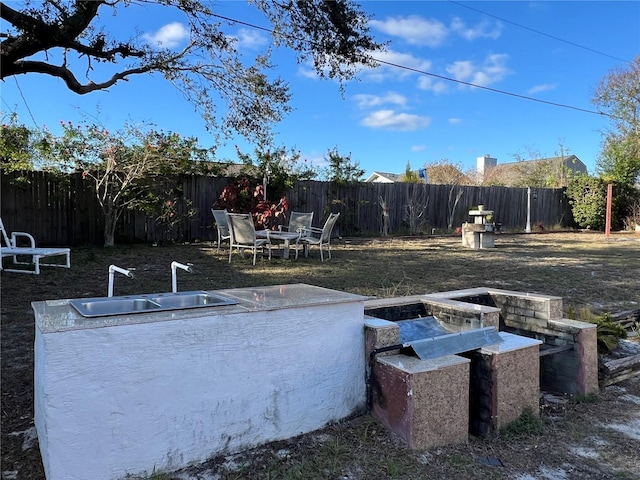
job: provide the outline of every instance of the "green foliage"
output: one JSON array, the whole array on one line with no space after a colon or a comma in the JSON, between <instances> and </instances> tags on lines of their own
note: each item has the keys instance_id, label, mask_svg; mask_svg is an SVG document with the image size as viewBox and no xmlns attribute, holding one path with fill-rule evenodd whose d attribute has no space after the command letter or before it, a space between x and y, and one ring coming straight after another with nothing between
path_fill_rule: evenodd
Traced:
<instances>
[{"instance_id":1,"label":"green foliage","mask_svg":"<svg viewBox=\"0 0 640 480\"><path fill-rule=\"evenodd\" d=\"M617 347L618 343L621 338L626 338L627 333L624 327L618 323L612 321L610 313L604 313L603 315L591 318L588 321L597 325L597 339L598 349L600 353L607 353L613 350Z\"/></svg>"},{"instance_id":2,"label":"green foliage","mask_svg":"<svg viewBox=\"0 0 640 480\"><path fill-rule=\"evenodd\" d=\"M195 215L188 199L182 199L179 175L193 172L208 162L210 151L199 147L195 138L184 138L175 133L144 129L128 124L120 131L110 132L96 123L83 123L75 126L70 122L61 122L63 134L60 138L47 131L42 132L42 141L35 145L39 160L43 167L64 172L74 171L81 172L84 181L91 183L105 218L105 246L113 245L115 228L118 220L126 209L139 208L153 216L157 222L165 227L167 236L172 236L181 221ZM174 212L167 211L168 201ZM180 204L179 216L176 208Z\"/></svg>"},{"instance_id":3,"label":"green foliage","mask_svg":"<svg viewBox=\"0 0 640 480\"><path fill-rule=\"evenodd\" d=\"M618 323L613 321L610 313L606 312L601 315L594 315L587 306L580 311L580 316L579 320L586 322L597 324L597 339L598 351L601 353L607 353L615 349L618 344L620 338L626 338L627 333L624 327ZM576 313L570 305L567 315L571 319L576 319Z\"/></svg>"},{"instance_id":4,"label":"green foliage","mask_svg":"<svg viewBox=\"0 0 640 480\"><path fill-rule=\"evenodd\" d=\"M312 65L319 77L337 80L341 85L352 78L364 67L376 66L371 54L382 50L384 45L377 43L369 33L369 19L357 4L349 0L330 1L278 2L259 0L248 2L271 23L272 42L253 58L247 58L247 51L228 34L227 23L217 15L218 7L223 15L226 10L215 2L200 0L179 1L151 0L142 2L122 1L45 1L37 2L6 2L2 4L4 22L0 76L3 80L12 75L38 73L64 80L60 83L79 95L114 88L117 83L136 75L156 73L170 82L199 110L209 130L216 136L229 137L236 133L260 144L272 136L271 128L291 110L289 87L283 79L272 73L275 68L270 59L272 52L283 46L295 51L299 63ZM177 15L188 28L188 41L174 49L169 45L159 45L111 28L107 19L117 16L127 24L142 13L140 8L161 8L168 15ZM110 64L109 73L93 66L102 63ZM128 31L139 31L134 23ZM36 56L37 62L24 61ZM75 61L66 62L67 56Z\"/></svg>"},{"instance_id":5,"label":"green foliage","mask_svg":"<svg viewBox=\"0 0 640 480\"><path fill-rule=\"evenodd\" d=\"M33 132L25 126L18 123L17 115L12 114L8 119L4 118L1 128L0 137L0 165L5 172L8 172L33 169L32 151L32 140Z\"/></svg>"},{"instance_id":6,"label":"green foliage","mask_svg":"<svg viewBox=\"0 0 640 480\"><path fill-rule=\"evenodd\" d=\"M594 93L593 103L608 115L612 128L603 134L602 150L597 161L597 169L600 175L605 181L614 183L613 217L615 221L615 226L620 226L624 218L629 215L633 204L640 196L635 186L640 182L640 55L630 63L628 68L612 70L599 83Z\"/></svg>"},{"instance_id":7,"label":"green foliage","mask_svg":"<svg viewBox=\"0 0 640 480\"><path fill-rule=\"evenodd\" d=\"M243 165L241 176L248 178L252 183L262 183L265 175L268 179L267 198L280 198L299 181L311 180L315 178L316 174L306 159L301 159L301 153L292 148L288 151L284 146L271 150L263 151L259 149L255 149L253 158L248 154L243 153L236 147L237 154Z\"/></svg>"},{"instance_id":8,"label":"green foliage","mask_svg":"<svg viewBox=\"0 0 640 480\"><path fill-rule=\"evenodd\" d=\"M541 419L529 407L521 414L519 418L505 426L500 431L500 436L509 441L521 439L528 437L541 435L543 430L543 425Z\"/></svg>"},{"instance_id":9,"label":"green foliage","mask_svg":"<svg viewBox=\"0 0 640 480\"><path fill-rule=\"evenodd\" d=\"M156 187L149 190L145 196L138 203L138 208L153 218L157 224L164 228L164 235L165 239L170 241L182 239L182 235L179 230L180 225L184 221L195 217L198 213L197 209L193 208L193 202L189 199L185 198L182 186L176 186L162 191L158 191L158 183L167 183L158 178L158 182L149 182Z\"/></svg>"},{"instance_id":10,"label":"green foliage","mask_svg":"<svg viewBox=\"0 0 640 480\"><path fill-rule=\"evenodd\" d=\"M606 185L601 179L584 174L572 176L567 189L566 194L572 207L572 211L575 222L580 226L584 228L590 228L598 230L603 230L605 225L606 211Z\"/></svg>"},{"instance_id":11,"label":"green foliage","mask_svg":"<svg viewBox=\"0 0 640 480\"><path fill-rule=\"evenodd\" d=\"M328 165L328 167L324 169L323 176L325 180L335 182L339 184L346 184L361 181L361 180L366 170L361 169L359 163L359 162L351 160L351 154L344 156L339 153L337 147L332 148L334 149L329 149L324 158Z\"/></svg>"},{"instance_id":12,"label":"green foliage","mask_svg":"<svg viewBox=\"0 0 640 480\"><path fill-rule=\"evenodd\" d=\"M417 172L412 170L411 165L409 161L408 160L406 165L405 172L405 173L402 179L403 182L408 183L421 183L420 177L419 176Z\"/></svg>"}]
</instances>

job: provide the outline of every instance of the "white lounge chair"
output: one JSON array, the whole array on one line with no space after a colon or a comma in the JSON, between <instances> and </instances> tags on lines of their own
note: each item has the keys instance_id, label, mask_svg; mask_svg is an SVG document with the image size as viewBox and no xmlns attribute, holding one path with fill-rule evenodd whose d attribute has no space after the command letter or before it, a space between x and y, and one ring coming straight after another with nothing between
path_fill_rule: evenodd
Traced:
<instances>
[{"instance_id":1,"label":"white lounge chair","mask_svg":"<svg viewBox=\"0 0 640 480\"><path fill-rule=\"evenodd\" d=\"M218 237L217 246L219 251L221 243L224 240L229 240L230 238L229 227L226 216L227 210L218 210L212 208L211 211L214 217L217 229L217 233Z\"/></svg>"},{"instance_id":2,"label":"white lounge chair","mask_svg":"<svg viewBox=\"0 0 640 480\"><path fill-rule=\"evenodd\" d=\"M0 240L0 269L9 272L36 274L40 274L40 266L53 266L57 267L70 268L70 248L37 248L35 239L31 234L24 232L12 232L10 238L0 218L0 228L2 236ZM13 265L24 265L29 266L33 265L33 270L25 268L20 269L10 268L3 268L3 262L5 257L12 258ZM41 259L49 257L58 257L63 255L65 263L42 263ZM26 239L30 246L18 246L18 238ZM25 260L29 257L29 261Z\"/></svg>"},{"instance_id":3,"label":"white lounge chair","mask_svg":"<svg viewBox=\"0 0 640 480\"><path fill-rule=\"evenodd\" d=\"M268 232L266 239L260 239L256 237L255 228L251 214L226 213L227 221L229 226L230 238L229 263L231 263L232 252L234 247L239 249L242 254L246 248L252 250L253 254L253 266L256 263L257 249L267 247L269 254L269 260L271 260L271 245Z\"/></svg>"},{"instance_id":4,"label":"white lounge chair","mask_svg":"<svg viewBox=\"0 0 640 480\"><path fill-rule=\"evenodd\" d=\"M303 242L308 247L312 245L319 245L320 251L321 261L324 262L323 247L326 247L328 254L328 259L331 259L331 252L330 243L332 231L340 214L341 213L331 213L327 219L322 229L313 227L307 231L310 233L299 241ZM308 255L306 248L304 253Z\"/></svg>"}]
</instances>

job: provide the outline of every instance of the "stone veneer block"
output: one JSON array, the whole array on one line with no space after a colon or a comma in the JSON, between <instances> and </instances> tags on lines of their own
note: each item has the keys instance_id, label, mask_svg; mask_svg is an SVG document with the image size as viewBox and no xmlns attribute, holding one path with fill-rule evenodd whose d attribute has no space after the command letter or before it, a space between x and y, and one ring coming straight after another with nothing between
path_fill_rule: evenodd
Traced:
<instances>
[{"instance_id":1,"label":"stone veneer block","mask_svg":"<svg viewBox=\"0 0 640 480\"><path fill-rule=\"evenodd\" d=\"M425 449L437 446L466 442L468 438L469 418L469 374L470 360L458 356L450 355L428 360L398 354L378 358L374 365L371 379L372 413L388 428L397 434L413 449Z\"/></svg>"},{"instance_id":2,"label":"stone veneer block","mask_svg":"<svg viewBox=\"0 0 640 480\"><path fill-rule=\"evenodd\" d=\"M580 359L580 366L577 381L579 390L583 395L599 392L598 369L597 332L597 327L581 329L578 335L576 348Z\"/></svg>"},{"instance_id":3,"label":"stone veneer block","mask_svg":"<svg viewBox=\"0 0 640 480\"><path fill-rule=\"evenodd\" d=\"M564 339L571 338L566 344L573 344L573 349L568 351L558 353L542 358L542 387L551 390L576 395L584 395L599 392L598 374L597 325L569 319L549 320L549 327L559 334L562 333Z\"/></svg>"},{"instance_id":4,"label":"stone veneer block","mask_svg":"<svg viewBox=\"0 0 640 480\"><path fill-rule=\"evenodd\" d=\"M505 342L499 344L483 347L480 352L488 363L491 374L491 428L496 431L515 420L528 409L537 416L539 412L539 346L541 341L504 332L498 332Z\"/></svg>"},{"instance_id":5,"label":"stone veneer block","mask_svg":"<svg viewBox=\"0 0 640 480\"><path fill-rule=\"evenodd\" d=\"M400 332L398 324L394 322L367 316L365 316L365 351L367 362L374 349L400 344ZM388 352L380 352L378 356L391 355L398 352L390 351Z\"/></svg>"}]
</instances>

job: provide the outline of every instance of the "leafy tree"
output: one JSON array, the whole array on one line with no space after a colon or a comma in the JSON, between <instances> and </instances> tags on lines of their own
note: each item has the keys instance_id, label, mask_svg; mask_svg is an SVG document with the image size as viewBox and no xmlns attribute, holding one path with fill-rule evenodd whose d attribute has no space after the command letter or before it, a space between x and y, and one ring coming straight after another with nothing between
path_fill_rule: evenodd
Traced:
<instances>
[{"instance_id":1,"label":"leafy tree","mask_svg":"<svg viewBox=\"0 0 640 480\"><path fill-rule=\"evenodd\" d=\"M18 123L17 114L13 114L3 120L0 135L0 165L4 171L8 172L24 170L32 170L34 166L33 156L34 158L33 146L35 139L35 133L24 125Z\"/></svg>"},{"instance_id":2,"label":"leafy tree","mask_svg":"<svg viewBox=\"0 0 640 480\"><path fill-rule=\"evenodd\" d=\"M606 113L611 121L611 129L603 133L602 151L597 161L597 171L605 181L614 183L616 195L613 214L614 220L618 222L630 213L633 204L640 197L640 193L636 186L640 181L640 56L637 56L627 69L621 69L613 70L600 81L594 92L593 103Z\"/></svg>"},{"instance_id":3,"label":"leafy tree","mask_svg":"<svg viewBox=\"0 0 640 480\"><path fill-rule=\"evenodd\" d=\"M339 153L337 147L332 148L334 149L329 149L324 158L328 165L324 170L323 175L326 180L335 182L339 184L344 184L361 181L365 171L360 167L359 162L351 160L351 154L344 156Z\"/></svg>"},{"instance_id":4,"label":"leafy tree","mask_svg":"<svg viewBox=\"0 0 640 480\"><path fill-rule=\"evenodd\" d=\"M403 182L408 183L421 183L421 180L417 172L413 171L411 167L411 165L409 161L408 160L406 165L405 172L405 173L402 179Z\"/></svg>"},{"instance_id":5,"label":"leafy tree","mask_svg":"<svg viewBox=\"0 0 640 480\"><path fill-rule=\"evenodd\" d=\"M604 229L606 213L606 201L607 189L606 184L602 179L584 174L580 174L572 177L567 188L566 194L572 207L573 216L576 223L583 228L590 228L600 230Z\"/></svg>"},{"instance_id":6,"label":"leafy tree","mask_svg":"<svg viewBox=\"0 0 640 480\"><path fill-rule=\"evenodd\" d=\"M285 195L288 190L293 187L296 181L313 179L316 174L308 164L306 160L301 160L300 152L292 148L288 152L285 147L264 151L258 149L254 150L255 158L242 152L236 146L238 157L243 162L243 167L239 177L224 188L220 196L213 204L213 208L224 209L233 212L248 212L253 215L256 226L260 228L273 228L280 224L284 223L288 206L288 202ZM263 179L268 178L268 192L264 192ZM268 199L278 198L277 203Z\"/></svg>"},{"instance_id":7,"label":"leafy tree","mask_svg":"<svg viewBox=\"0 0 640 480\"><path fill-rule=\"evenodd\" d=\"M12 3L0 2L0 17L4 20L0 53L0 79L15 75L33 73L48 75L61 79L71 91L82 94L111 88L118 82L136 75L159 73L181 91L184 96L198 108L210 130L225 136L237 132L249 139L262 141L270 137L269 126L290 111L288 85L280 78L271 78L268 73L275 67L270 63L271 47L249 63L240 54L237 41L227 34L222 27L234 21L216 13L217 3L204 0L146 0L141 2L148 8L162 8L181 18L180 26L189 34L185 45L177 50L171 45L153 45L138 33L130 38L116 38L115 33L108 31L101 18L136 14L132 0L32 0L21 4L17 10ZM321 0L274 2L270 0L256 0L249 2L263 13L273 26L271 32L274 47L286 46L297 53L299 64L310 60L319 77L345 81L353 78L362 66L374 66L375 62L369 54L384 48L369 35L368 18L352 0L325 1ZM215 100L224 102L225 112L219 115Z\"/></svg>"},{"instance_id":8,"label":"leafy tree","mask_svg":"<svg viewBox=\"0 0 640 480\"><path fill-rule=\"evenodd\" d=\"M50 165L64 165L68 168L82 173L82 177L92 185L105 218L105 246L113 246L116 223L126 209L139 208L155 216L157 221L171 229L175 228L175 206L181 198L181 191L175 184L175 176L193 170L194 161L205 162L207 151L198 147L196 138L183 138L176 134L152 130L147 131L128 125L121 131L112 133L96 124L74 125L62 122L63 136L58 138L47 132L44 141L39 144L40 155ZM192 215L188 200L184 200L187 216Z\"/></svg>"},{"instance_id":9,"label":"leafy tree","mask_svg":"<svg viewBox=\"0 0 640 480\"><path fill-rule=\"evenodd\" d=\"M301 159L301 153L292 147L289 151L284 147L263 151L259 149L254 149L254 158L242 152L236 147L237 154L244 167L241 174L251 179L256 183L260 183L264 177L268 177L268 197L281 197L299 181L310 180L316 177L316 173L306 160Z\"/></svg>"}]
</instances>

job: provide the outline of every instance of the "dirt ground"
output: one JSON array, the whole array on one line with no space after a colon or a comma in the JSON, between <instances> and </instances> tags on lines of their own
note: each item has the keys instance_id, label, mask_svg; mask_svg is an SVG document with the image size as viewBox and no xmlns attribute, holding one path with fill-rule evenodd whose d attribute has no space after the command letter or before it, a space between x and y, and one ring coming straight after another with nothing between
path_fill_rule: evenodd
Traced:
<instances>
[{"instance_id":1,"label":"dirt ground","mask_svg":"<svg viewBox=\"0 0 640 480\"><path fill-rule=\"evenodd\" d=\"M116 295L146 291L166 291L170 288L169 261L193 262L195 274L179 276L180 290L210 289L291 283L308 283L359 294L386 297L486 286L563 296L566 311L618 312L640 307L640 235L617 235L608 240L601 234L575 232L538 235L500 235L494 250L476 251L461 248L459 237L344 239L336 240L331 262L320 263L317 250L301 260L261 259L253 268L248 257L227 263L227 250L204 244L164 246L128 245L109 249L89 247L73 248L71 270L46 268L39 276L1 272L2 424L1 479L45 479L33 420L33 350L34 330L33 301L106 295L108 265L134 267L145 285L122 277L116 279ZM384 479L510 479L519 480L640 479L640 376L604 388L598 395L580 398L541 394L539 421L534 417L491 439L470 438L468 443L413 452L366 414L290 440L275 442L246 452L218 457L180 471L150 476L156 479L330 479L353 480ZM637 336L622 343L613 355L622 356L640 353Z\"/></svg>"}]
</instances>

